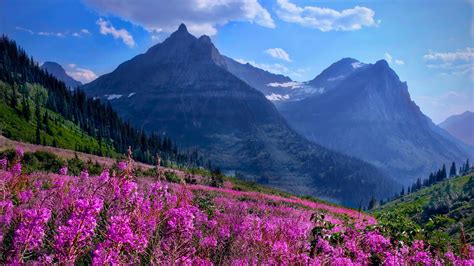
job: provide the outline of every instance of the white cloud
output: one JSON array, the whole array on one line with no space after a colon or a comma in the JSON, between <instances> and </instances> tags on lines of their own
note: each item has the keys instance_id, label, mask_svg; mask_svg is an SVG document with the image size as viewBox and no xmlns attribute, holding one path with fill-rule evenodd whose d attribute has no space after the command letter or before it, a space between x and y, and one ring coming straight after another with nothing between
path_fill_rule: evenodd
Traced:
<instances>
[{"instance_id":1,"label":"white cloud","mask_svg":"<svg viewBox=\"0 0 474 266\"><path fill-rule=\"evenodd\" d=\"M72 64L72 63L67 65L68 68L66 72L70 76L79 81L83 83L83 84L88 83L96 79L97 75L91 70L79 67L75 64Z\"/></svg>"},{"instance_id":2,"label":"white cloud","mask_svg":"<svg viewBox=\"0 0 474 266\"><path fill-rule=\"evenodd\" d=\"M324 32L331 31L349 31L358 30L364 27L377 26L381 21L375 21L375 12L369 8L357 6L353 8L340 11L332 9L313 6L307 6L301 7L289 2L288 0L277 0L278 6L276 12L279 18L286 22L299 24L303 26L317 29Z\"/></svg>"},{"instance_id":3,"label":"white cloud","mask_svg":"<svg viewBox=\"0 0 474 266\"><path fill-rule=\"evenodd\" d=\"M281 48L268 48L270 49L266 49L264 52L274 58L280 59L289 62L291 62L291 60L288 53Z\"/></svg>"},{"instance_id":4,"label":"white cloud","mask_svg":"<svg viewBox=\"0 0 474 266\"><path fill-rule=\"evenodd\" d=\"M73 36L76 37L80 37L92 34L86 29L81 29L80 31L72 33Z\"/></svg>"},{"instance_id":5,"label":"white cloud","mask_svg":"<svg viewBox=\"0 0 474 266\"><path fill-rule=\"evenodd\" d=\"M92 34L86 29L82 29L76 32L70 33L70 31L59 32L43 31L36 32L30 29L18 26L15 27L16 31L17 30L26 32L32 35L46 36L49 37L49 36L56 37L65 37L70 36L79 37Z\"/></svg>"},{"instance_id":6,"label":"white cloud","mask_svg":"<svg viewBox=\"0 0 474 266\"><path fill-rule=\"evenodd\" d=\"M459 49L455 51L447 52L436 52L430 51L422 57L427 62L426 67L433 69L439 69L443 71L442 74L447 75L468 75L474 81L474 48L467 47L463 49Z\"/></svg>"},{"instance_id":7,"label":"white cloud","mask_svg":"<svg viewBox=\"0 0 474 266\"><path fill-rule=\"evenodd\" d=\"M15 29L20 31L24 31L30 34L35 34L34 31L31 30L23 27L17 26L16 25Z\"/></svg>"},{"instance_id":8,"label":"white cloud","mask_svg":"<svg viewBox=\"0 0 474 266\"><path fill-rule=\"evenodd\" d=\"M404 65L404 61L400 59L394 59L391 54L390 54L386 52L384 55L385 60L390 64L400 65Z\"/></svg>"},{"instance_id":9,"label":"white cloud","mask_svg":"<svg viewBox=\"0 0 474 266\"><path fill-rule=\"evenodd\" d=\"M202 34L213 35L217 34L217 27L228 23L232 21L245 21L269 28L274 28L275 24L268 11L259 4L258 0L175 0L171 2L168 0L137 0L133 1L125 0L85 0L88 4L100 12L107 14L112 14L142 26L150 31L167 32L172 32L176 30L181 23L185 23L191 33L198 35Z\"/></svg>"},{"instance_id":10,"label":"white cloud","mask_svg":"<svg viewBox=\"0 0 474 266\"><path fill-rule=\"evenodd\" d=\"M97 22L97 25L99 25L100 31L100 33L104 35L108 35L108 34L112 35L114 39L121 39L127 46L131 47L131 48L135 46L135 42L132 36L127 30L123 29L116 29L111 23L100 18Z\"/></svg>"},{"instance_id":11,"label":"white cloud","mask_svg":"<svg viewBox=\"0 0 474 266\"><path fill-rule=\"evenodd\" d=\"M453 62L457 61L472 62L474 59L474 48L466 47L468 48L463 49L459 49L453 52L437 52L429 51L429 53L423 56L425 60L432 61Z\"/></svg>"},{"instance_id":12,"label":"white cloud","mask_svg":"<svg viewBox=\"0 0 474 266\"><path fill-rule=\"evenodd\" d=\"M65 37L65 34L61 32L39 32L36 34L43 36L52 36L61 37Z\"/></svg>"}]
</instances>

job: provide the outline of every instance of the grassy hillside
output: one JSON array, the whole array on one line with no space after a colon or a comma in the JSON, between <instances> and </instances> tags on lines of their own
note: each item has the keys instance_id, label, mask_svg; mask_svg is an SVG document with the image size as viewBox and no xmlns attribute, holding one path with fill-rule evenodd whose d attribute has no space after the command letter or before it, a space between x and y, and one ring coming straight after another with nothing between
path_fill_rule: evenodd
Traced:
<instances>
[{"instance_id":1,"label":"grassy hillside","mask_svg":"<svg viewBox=\"0 0 474 266\"><path fill-rule=\"evenodd\" d=\"M0 97L0 133L10 139L19 140L30 143L37 143L37 135L38 120L41 122L39 134L39 144L74 150L84 151L88 153L92 152L100 154L106 154L110 156L118 155L110 145L103 144L99 145L97 139L91 137L72 122L65 119L60 115L42 106L39 110L39 114L35 114L35 100L44 106L44 96L47 92L42 86L30 84L26 84L23 89L27 91L28 98L24 100L17 95L17 105L14 109L6 102L13 96L7 97ZM0 81L0 94L5 95L11 94L12 90L12 86ZM29 111L29 115L25 115L25 108L24 104ZM40 116L39 120L36 116Z\"/></svg>"},{"instance_id":2,"label":"grassy hillside","mask_svg":"<svg viewBox=\"0 0 474 266\"><path fill-rule=\"evenodd\" d=\"M430 244L441 249L445 249L449 246L460 246L463 242L474 243L474 172L467 175L455 177L399 198L377 208L373 212L379 222L400 239L407 241L420 238L427 239Z\"/></svg>"}]
</instances>

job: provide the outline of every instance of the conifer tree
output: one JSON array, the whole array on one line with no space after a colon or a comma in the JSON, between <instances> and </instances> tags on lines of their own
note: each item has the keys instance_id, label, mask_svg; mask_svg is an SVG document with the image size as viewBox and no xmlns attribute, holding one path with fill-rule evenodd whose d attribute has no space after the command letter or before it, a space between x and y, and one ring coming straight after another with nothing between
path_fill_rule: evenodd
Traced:
<instances>
[{"instance_id":1,"label":"conifer tree","mask_svg":"<svg viewBox=\"0 0 474 266\"><path fill-rule=\"evenodd\" d=\"M450 177L456 176L457 172L456 174L456 168L457 170L455 163L456 162L452 162L450 169L449 177Z\"/></svg>"}]
</instances>

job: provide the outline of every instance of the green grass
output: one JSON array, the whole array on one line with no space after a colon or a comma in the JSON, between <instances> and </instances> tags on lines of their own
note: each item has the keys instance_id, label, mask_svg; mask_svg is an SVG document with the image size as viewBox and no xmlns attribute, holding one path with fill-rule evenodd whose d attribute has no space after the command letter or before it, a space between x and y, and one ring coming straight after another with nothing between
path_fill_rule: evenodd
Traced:
<instances>
[{"instance_id":1,"label":"green grass","mask_svg":"<svg viewBox=\"0 0 474 266\"><path fill-rule=\"evenodd\" d=\"M448 246L455 247L459 245L461 240L461 231L464 230L466 241L470 243L474 243L474 197L473 193L474 185L474 173L449 179L439 183L404 196L379 207L372 211L375 216L381 224L386 226L389 233L402 240L410 242L414 239L425 239L434 247L445 250Z\"/></svg>"},{"instance_id":2,"label":"green grass","mask_svg":"<svg viewBox=\"0 0 474 266\"><path fill-rule=\"evenodd\" d=\"M85 151L86 148L92 151L99 151L99 143L96 139L89 136L76 125L70 121L66 120L60 115L44 108L41 108L42 116L47 110L49 117L48 121L50 132L46 132L44 129L40 131L41 143L51 147L55 141L57 147L67 149L74 150L78 149ZM36 143L36 120L34 116L34 110L32 110L32 116L28 121L20 115L19 111L12 108L3 102L0 102L0 128L1 134L11 139L31 143ZM102 144L101 149L102 153L114 157L118 155L110 145ZM20 106L16 108L21 110Z\"/></svg>"}]
</instances>

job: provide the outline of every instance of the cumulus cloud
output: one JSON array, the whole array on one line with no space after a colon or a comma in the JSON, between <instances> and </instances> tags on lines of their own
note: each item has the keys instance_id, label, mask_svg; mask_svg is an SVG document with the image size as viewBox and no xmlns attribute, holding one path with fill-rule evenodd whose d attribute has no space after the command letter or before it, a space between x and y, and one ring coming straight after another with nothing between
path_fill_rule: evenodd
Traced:
<instances>
[{"instance_id":1,"label":"cumulus cloud","mask_svg":"<svg viewBox=\"0 0 474 266\"><path fill-rule=\"evenodd\" d=\"M438 52L430 51L426 54L423 57L426 62L427 67L433 69L438 69L442 71L441 73L445 75L467 75L474 80L474 48L468 47L463 49L459 49L455 51L447 52Z\"/></svg>"},{"instance_id":2,"label":"cumulus cloud","mask_svg":"<svg viewBox=\"0 0 474 266\"><path fill-rule=\"evenodd\" d=\"M79 81L83 83L83 84L88 83L96 79L97 75L91 70L83 68L78 67L76 64L67 64L67 69L66 73L70 76Z\"/></svg>"},{"instance_id":3,"label":"cumulus cloud","mask_svg":"<svg viewBox=\"0 0 474 266\"><path fill-rule=\"evenodd\" d=\"M364 27L376 26L381 22L374 19L375 12L369 8L357 6L353 8L340 11L328 8L323 8L315 6L298 6L286 0L277 0L278 7L276 11L279 18L286 22L295 23L303 26L317 29L324 32L331 31L349 31L358 30Z\"/></svg>"},{"instance_id":4,"label":"cumulus cloud","mask_svg":"<svg viewBox=\"0 0 474 266\"><path fill-rule=\"evenodd\" d=\"M170 0L137 0L133 1L125 0L85 0L88 4L100 12L115 15L131 22L142 26L150 31L167 32L172 32L176 30L181 23L185 23L192 34L199 35L203 34L214 35L217 33L217 26L224 25L232 21L246 21L251 23L255 23L263 27L274 28L275 24L269 12L256 0L174 0L171 5Z\"/></svg>"},{"instance_id":5,"label":"cumulus cloud","mask_svg":"<svg viewBox=\"0 0 474 266\"><path fill-rule=\"evenodd\" d=\"M400 59L394 59L391 54L387 53L385 53L384 56L385 60L390 64L400 65L404 65L404 61Z\"/></svg>"},{"instance_id":6,"label":"cumulus cloud","mask_svg":"<svg viewBox=\"0 0 474 266\"><path fill-rule=\"evenodd\" d=\"M280 59L289 62L291 62L291 60L288 53L281 48L268 48L270 49L266 49L264 52L274 58Z\"/></svg>"},{"instance_id":7,"label":"cumulus cloud","mask_svg":"<svg viewBox=\"0 0 474 266\"><path fill-rule=\"evenodd\" d=\"M101 18L97 21L97 25L99 25L100 33L104 35L112 35L114 39L120 39L124 42L123 43L132 48L133 47L135 46L135 42L132 35L126 30L124 29L116 29L109 21L105 21L105 20Z\"/></svg>"}]
</instances>

